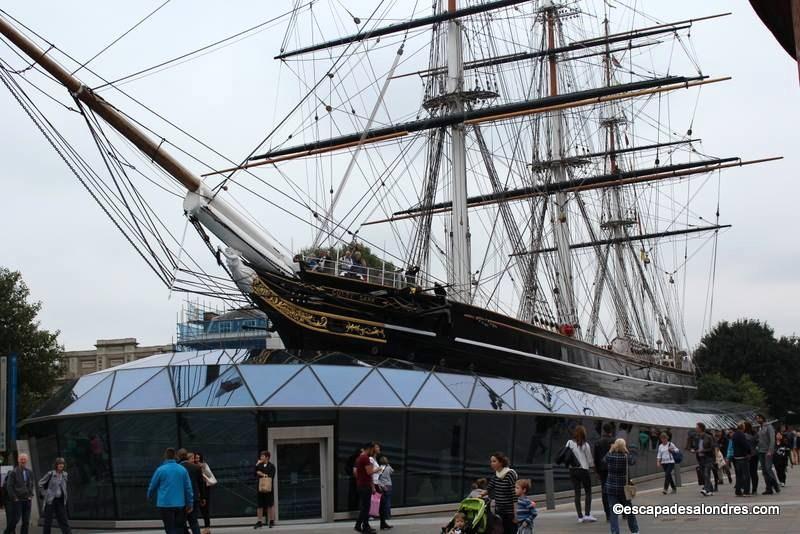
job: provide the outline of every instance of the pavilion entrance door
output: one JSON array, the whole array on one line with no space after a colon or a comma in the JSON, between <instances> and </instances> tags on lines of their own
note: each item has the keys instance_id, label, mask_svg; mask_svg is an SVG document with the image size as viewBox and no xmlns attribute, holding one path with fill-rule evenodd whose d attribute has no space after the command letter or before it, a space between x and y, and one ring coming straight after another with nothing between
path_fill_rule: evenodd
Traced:
<instances>
[{"instance_id":1,"label":"pavilion entrance door","mask_svg":"<svg viewBox=\"0 0 800 534\"><path fill-rule=\"evenodd\" d=\"M296 522L301 523L333 521L333 426L315 426L313 427L272 427L268 429L268 446L272 454L272 460L276 467L275 493L276 519L283 524Z\"/></svg>"}]
</instances>

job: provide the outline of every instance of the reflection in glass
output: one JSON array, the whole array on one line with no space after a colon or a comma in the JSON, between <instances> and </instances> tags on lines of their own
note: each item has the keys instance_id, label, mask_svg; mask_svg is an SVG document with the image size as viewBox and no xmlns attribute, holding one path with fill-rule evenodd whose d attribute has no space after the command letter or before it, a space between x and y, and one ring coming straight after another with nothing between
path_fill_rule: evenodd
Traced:
<instances>
[{"instance_id":1,"label":"reflection in glass","mask_svg":"<svg viewBox=\"0 0 800 534\"><path fill-rule=\"evenodd\" d=\"M106 410L108 397L111 389L113 373L109 373L105 378L75 401L64 409L60 414L73 414L89 412L101 412Z\"/></svg>"},{"instance_id":2,"label":"reflection in glass","mask_svg":"<svg viewBox=\"0 0 800 534\"><path fill-rule=\"evenodd\" d=\"M342 406L381 407L404 407L404 405L381 375L375 369L367 377L346 399Z\"/></svg>"},{"instance_id":3,"label":"reflection in glass","mask_svg":"<svg viewBox=\"0 0 800 534\"><path fill-rule=\"evenodd\" d=\"M138 387L151 378L161 369L158 368L144 368L138 369L116 371L112 389L109 399L108 406L112 407Z\"/></svg>"},{"instance_id":4,"label":"reflection in glass","mask_svg":"<svg viewBox=\"0 0 800 534\"><path fill-rule=\"evenodd\" d=\"M239 365L238 368L255 398L256 404L261 404L279 388L303 368L299 365Z\"/></svg>"},{"instance_id":5,"label":"reflection in glass","mask_svg":"<svg viewBox=\"0 0 800 534\"><path fill-rule=\"evenodd\" d=\"M340 404L360 381L361 382L370 370L370 368L351 366L319 365L314 365L313 370L336 404Z\"/></svg>"},{"instance_id":6,"label":"reflection in glass","mask_svg":"<svg viewBox=\"0 0 800 534\"><path fill-rule=\"evenodd\" d=\"M501 452L511 459L512 452L513 418L512 414L504 415L489 413L470 413L468 419L465 446L464 477L462 490L465 495L469 492L471 482L478 478L491 476L492 471L489 464L491 455L496 452ZM511 465L521 478L528 478L527 471L521 471L518 465Z\"/></svg>"},{"instance_id":7,"label":"reflection in glass","mask_svg":"<svg viewBox=\"0 0 800 534\"><path fill-rule=\"evenodd\" d=\"M211 489L211 507L210 512L212 517L230 517L255 516L257 482L255 478L254 467L258 457L258 441L256 416L254 412L227 410L184 413L180 414L180 445L190 450L201 452L218 480L218 484Z\"/></svg>"},{"instance_id":8,"label":"reflection in glass","mask_svg":"<svg viewBox=\"0 0 800 534\"><path fill-rule=\"evenodd\" d=\"M118 410L137 410L167 408L175 408L175 399L167 370L163 369L149 380L140 386L129 395L120 401L114 408Z\"/></svg>"},{"instance_id":9,"label":"reflection in glass","mask_svg":"<svg viewBox=\"0 0 800 534\"><path fill-rule=\"evenodd\" d=\"M246 386L243 379L234 366L231 366L228 370L221 374L217 379L212 382L202 391L189 401L188 406L193 407L218 407L253 406L255 403Z\"/></svg>"},{"instance_id":10,"label":"reflection in glass","mask_svg":"<svg viewBox=\"0 0 800 534\"><path fill-rule=\"evenodd\" d=\"M509 411L513 409L513 404L510 403L503 397L481 380L478 380L475 386L470 403L470 408L477 410L494 410L499 411L504 410Z\"/></svg>"},{"instance_id":11,"label":"reflection in glass","mask_svg":"<svg viewBox=\"0 0 800 534\"><path fill-rule=\"evenodd\" d=\"M318 518L322 517L321 502L321 488L320 443L297 443L277 444L275 458L278 467L277 478L278 516L280 520L293 520Z\"/></svg>"},{"instance_id":12,"label":"reflection in glass","mask_svg":"<svg viewBox=\"0 0 800 534\"><path fill-rule=\"evenodd\" d=\"M463 408L461 404L432 373L417 395L412 404L415 407L444 409L448 408L457 409Z\"/></svg>"},{"instance_id":13,"label":"reflection in glass","mask_svg":"<svg viewBox=\"0 0 800 534\"><path fill-rule=\"evenodd\" d=\"M406 505L413 505L457 502L463 498L462 476L464 439L464 414L418 411L410 411L409 416L406 485Z\"/></svg>"},{"instance_id":14,"label":"reflection in glass","mask_svg":"<svg viewBox=\"0 0 800 534\"><path fill-rule=\"evenodd\" d=\"M426 372L400 369L395 369L381 368L380 372L400 397L406 405L410 405L412 401L420 389L428 375Z\"/></svg>"},{"instance_id":15,"label":"reflection in glass","mask_svg":"<svg viewBox=\"0 0 800 534\"><path fill-rule=\"evenodd\" d=\"M435 376L448 388L464 407L469 406L475 382L475 375L469 375L453 374L436 372Z\"/></svg>"},{"instance_id":16,"label":"reflection in glass","mask_svg":"<svg viewBox=\"0 0 800 534\"><path fill-rule=\"evenodd\" d=\"M94 417L67 418L58 422L59 443L66 462L70 485L67 506L70 519L113 519L115 515L114 502L105 417L93 416Z\"/></svg>"},{"instance_id":17,"label":"reflection in glass","mask_svg":"<svg viewBox=\"0 0 800 534\"><path fill-rule=\"evenodd\" d=\"M309 367L306 367L267 400L266 405L273 406L333 406L332 401Z\"/></svg>"},{"instance_id":18,"label":"reflection in glass","mask_svg":"<svg viewBox=\"0 0 800 534\"><path fill-rule=\"evenodd\" d=\"M387 411L378 414L366 411L347 411L341 413L338 426L337 443L337 462L335 475L336 483L336 497L335 508L337 512L357 510L357 498L355 482L352 473L353 466L361 448L367 441L378 441L381 445L381 455L386 456L395 473L392 477L393 486L392 495L392 506L401 506L404 486L404 460L406 451L405 436L405 412Z\"/></svg>"},{"instance_id":19,"label":"reflection in glass","mask_svg":"<svg viewBox=\"0 0 800 534\"><path fill-rule=\"evenodd\" d=\"M173 413L114 415L109 417L109 433L112 455L112 462L117 508L120 517L127 519L146 519L156 517L158 513L154 501L149 502L144 498L152 473L162 462L164 450L168 447L177 447L178 442L177 427L177 416Z\"/></svg>"}]
</instances>

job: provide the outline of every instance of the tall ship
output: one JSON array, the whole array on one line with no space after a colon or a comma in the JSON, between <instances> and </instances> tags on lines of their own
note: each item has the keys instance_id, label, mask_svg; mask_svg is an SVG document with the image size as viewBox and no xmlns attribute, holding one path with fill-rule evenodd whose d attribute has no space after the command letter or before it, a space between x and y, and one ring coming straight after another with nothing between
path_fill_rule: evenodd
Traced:
<instances>
[{"instance_id":1,"label":"tall ship","mask_svg":"<svg viewBox=\"0 0 800 534\"><path fill-rule=\"evenodd\" d=\"M687 265L706 244L715 251L719 232L727 227L714 204L700 201L716 195L721 171L770 160L706 155L694 119L701 87L728 80L703 73L690 35L725 14L662 23L621 2L566 2L521 0L408 2L362 4L357 17L344 3L294 2L292 10L272 20L286 33L275 57L291 87L274 104L286 110L246 156L233 161L203 144L211 159L195 155L114 105L112 89L125 94L120 80L109 81L71 57L8 13L0 13L0 32L20 56L3 57L0 78L72 172L156 274L170 289L251 302L265 312L287 349L348 352L561 386L615 398L677 404L690 402L697 387L685 320ZM77 151L36 104L42 93L52 99L69 98L67 108L80 115L99 151L90 158ZM184 200L173 205L219 265L214 272L188 253L187 234L165 228L151 199L153 185ZM93 88L79 79L81 72L100 81ZM67 90L53 97L52 80ZM45 89L31 78L37 75L51 85Z\"/></svg>"}]
</instances>

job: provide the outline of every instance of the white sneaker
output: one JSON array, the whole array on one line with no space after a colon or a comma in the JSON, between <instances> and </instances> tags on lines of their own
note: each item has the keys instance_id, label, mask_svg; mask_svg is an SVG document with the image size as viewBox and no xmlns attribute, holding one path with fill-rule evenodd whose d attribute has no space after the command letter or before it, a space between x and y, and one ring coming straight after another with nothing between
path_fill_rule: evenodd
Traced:
<instances>
[{"instance_id":1,"label":"white sneaker","mask_svg":"<svg viewBox=\"0 0 800 534\"><path fill-rule=\"evenodd\" d=\"M785 487L785 483L781 483L781 487Z\"/></svg>"},{"instance_id":2,"label":"white sneaker","mask_svg":"<svg viewBox=\"0 0 800 534\"><path fill-rule=\"evenodd\" d=\"M711 493L706 491L705 489L701 489L700 492L703 496L707 496L711 494Z\"/></svg>"},{"instance_id":3,"label":"white sneaker","mask_svg":"<svg viewBox=\"0 0 800 534\"><path fill-rule=\"evenodd\" d=\"M577 518L577 522L579 523L583 523L584 522L584 518L585 517L581 516Z\"/></svg>"},{"instance_id":4,"label":"white sneaker","mask_svg":"<svg viewBox=\"0 0 800 534\"><path fill-rule=\"evenodd\" d=\"M595 517L590 514L585 516L584 515L583 520L585 522L596 522L597 520Z\"/></svg>"}]
</instances>

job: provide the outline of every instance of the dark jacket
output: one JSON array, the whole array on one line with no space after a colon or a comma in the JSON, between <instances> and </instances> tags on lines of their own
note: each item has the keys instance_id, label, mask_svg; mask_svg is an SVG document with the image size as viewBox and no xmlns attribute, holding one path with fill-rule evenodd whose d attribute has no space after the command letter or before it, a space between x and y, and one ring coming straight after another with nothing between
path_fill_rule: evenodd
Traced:
<instances>
[{"instance_id":1,"label":"dark jacket","mask_svg":"<svg viewBox=\"0 0 800 534\"><path fill-rule=\"evenodd\" d=\"M607 479L603 487L603 493L610 495L614 495L624 500L625 496L624 491L624 487L627 482L628 467L632 464L632 458L628 455L616 452L610 452L605 456L605 461L608 471Z\"/></svg>"},{"instance_id":2,"label":"dark jacket","mask_svg":"<svg viewBox=\"0 0 800 534\"><path fill-rule=\"evenodd\" d=\"M604 473L607 472L607 467L603 460L608 453L611 445L615 441L613 437L603 435L600 440L594 444L593 452L595 469L600 473Z\"/></svg>"},{"instance_id":3,"label":"dark jacket","mask_svg":"<svg viewBox=\"0 0 800 534\"><path fill-rule=\"evenodd\" d=\"M714 440L710 434L706 432L702 437L695 435L695 437L691 439L692 448L696 450L696 455L698 463L701 463L705 461L709 461L713 462L715 460L715 456L714 452L715 444Z\"/></svg>"},{"instance_id":4,"label":"dark jacket","mask_svg":"<svg viewBox=\"0 0 800 534\"><path fill-rule=\"evenodd\" d=\"M733 457L740 459L747 457L752 453L751 446L749 441L744 433L738 430L734 432L732 437L733 447Z\"/></svg>"},{"instance_id":5,"label":"dark jacket","mask_svg":"<svg viewBox=\"0 0 800 534\"><path fill-rule=\"evenodd\" d=\"M206 499L206 487L202 475L202 466L187 461L183 461L180 465L184 467L188 473L192 487L194 502L199 502Z\"/></svg>"},{"instance_id":6,"label":"dark jacket","mask_svg":"<svg viewBox=\"0 0 800 534\"><path fill-rule=\"evenodd\" d=\"M8 473L6 481L6 489L8 493L9 501L31 499L34 495L34 477L33 472L29 469L17 466L12 471Z\"/></svg>"}]
</instances>

